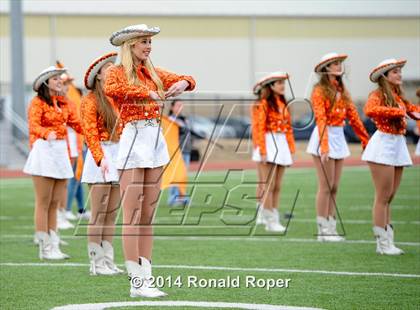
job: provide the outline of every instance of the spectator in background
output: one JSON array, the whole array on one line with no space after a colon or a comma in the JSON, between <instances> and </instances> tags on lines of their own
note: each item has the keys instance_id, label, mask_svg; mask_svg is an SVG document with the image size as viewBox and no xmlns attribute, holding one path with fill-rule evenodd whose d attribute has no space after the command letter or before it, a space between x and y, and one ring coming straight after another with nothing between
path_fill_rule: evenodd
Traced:
<instances>
[{"instance_id":1,"label":"spectator in background","mask_svg":"<svg viewBox=\"0 0 420 310\"><path fill-rule=\"evenodd\" d=\"M173 100L171 103L168 118L179 126L179 146L181 150L183 160L185 164L186 169L188 169L190 163L192 147L192 135L190 125L188 120L182 113L183 108L184 104L181 100ZM167 202L169 206L183 205L188 204L189 198L185 196L183 198L180 194L180 189L176 186L171 186L169 190L169 196Z\"/></svg>"}]
</instances>

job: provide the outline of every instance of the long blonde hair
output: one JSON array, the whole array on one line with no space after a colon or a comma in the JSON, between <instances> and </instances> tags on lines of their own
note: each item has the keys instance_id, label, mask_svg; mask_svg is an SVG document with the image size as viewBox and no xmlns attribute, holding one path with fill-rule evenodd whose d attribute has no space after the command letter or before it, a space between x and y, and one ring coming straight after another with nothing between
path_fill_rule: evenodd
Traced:
<instances>
[{"instance_id":1,"label":"long blonde hair","mask_svg":"<svg viewBox=\"0 0 420 310\"><path fill-rule=\"evenodd\" d=\"M98 112L103 118L105 127L110 135L110 140L114 142L118 140L117 135L116 124L117 120L117 116L115 112L103 91L100 81L95 77L93 88L93 93L95 96L97 104L97 108Z\"/></svg>"},{"instance_id":2,"label":"long blonde hair","mask_svg":"<svg viewBox=\"0 0 420 310\"><path fill-rule=\"evenodd\" d=\"M329 100L331 106L334 106L335 102L335 97L337 93L337 90L330 81L327 73L325 69L325 67L322 71L321 77L319 81L315 86L319 86L322 90L324 97L328 100ZM341 95L345 103L348 103L351 99L350 100L350 95L345 87L344 83L343 82L342 76L340 76L336 78L339 86L340 89L341 87Z\"/></svg>"},{"instance_id":3,"label":"long blonde hair","mask_svg":"<svg viewBox=\"0 0 420 310\"><path fill-rule=\"evenodd\" d=\"M140 85L140 82L138 78L136 70L136 66L134 63L134 56L132 52L132 47L139 39L139 37L125 41L121 47L121 64L124 68L126 77L129 83L135 85ZM157 87L157 93L162 99L165 98L165 94L163 84L161 80L157 74L153 65L149 57L144 64L146 68L150 73L152 80Z\"/></svg>"},{"instance_id":4,"label":"long blonde hair","mask_svg":"<svg viewBox=\"0 0 420 310\"><path fill-rule=\"evenodd\" d=\"M399 106L393 94L393 89L397 95L406 103L409 101L405 98L405 97L404 93L402 89L399 85L391 85L391 83L386 79L384 75L381 75L378 80L378 90L379 90L383 100L385 106L392 107L399 107Z\"/></svg>"}]
</instances>

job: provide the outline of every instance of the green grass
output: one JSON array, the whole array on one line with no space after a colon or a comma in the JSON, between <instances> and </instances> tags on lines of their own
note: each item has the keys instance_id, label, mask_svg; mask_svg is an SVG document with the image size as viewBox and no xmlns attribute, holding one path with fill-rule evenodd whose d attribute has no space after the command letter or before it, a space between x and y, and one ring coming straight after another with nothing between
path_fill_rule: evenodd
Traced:
<instances>
[{"instance_id":1,"label":"green grass","mask_svg":"<svg viewBox=\"0 0 420 310\"><path fill-rule=\"evenodd\" d=\"M255 171L225 173L219 172L204 173L189 187L193 194L193 207L187 210L181 208L169 209L166 205L166 190L163 194L156 220L153 264L161 267L153 269L155 276L180 276L185 280L190 274L202 278L222 278L240 276L241 280L250 274L260 278L291 278L289 288L276 288L269 291L263 288L208 288L164 287L169 296L165 300L216 301L271 304L314 307L329 309L420 309L420 277L397 277L381 275L343 275L295 272L289 270L313 270L420 275L420 167L405 169L400 189L394 201L392 215L395 223L396 240L405 251L405 255L398 257L376 256L371 229L371 207L373 200L373 188L368 168L344 168L337 203L343 222L347 240L368 241L336 244L313 242L316 232L314 202L316 187L315 169L289 169L284 178L280 206L281 213L290 212L298 189L300 190L286 237L267 234L261 227L254 228L252 221L255 215ZM134 301L128 295L128 281L125 275L113 277L89 277L87 266L8 266L3 263L38 263L37 247L32 244L34 195L30 179L2 179L0 183L0 264L0 309L50 309L55 306L71 304L124 301ZM84 222L76 231L65 231L60 233L70 244L61 248L72 257L64 263L88 263ZM175 265L289 269L284 271L205 270L176 268ZM116 236L115 243L117 263L123 264L120 235ZM118 235L122 232L120 225L117 230ZM184 238L194 235L198 238ZM247 238L252 233L253 239Z\"/></svg>"}]
</instances>

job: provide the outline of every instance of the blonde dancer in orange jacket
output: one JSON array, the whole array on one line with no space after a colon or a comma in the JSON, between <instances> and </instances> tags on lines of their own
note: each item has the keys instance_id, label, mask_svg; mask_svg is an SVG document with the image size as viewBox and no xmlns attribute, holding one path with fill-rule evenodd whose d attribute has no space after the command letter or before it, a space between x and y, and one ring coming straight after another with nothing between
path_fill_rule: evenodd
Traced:
<instances>
[{"instance_id":1,"label":"blonde dancer in orange jacket","mask_svg":"<svg viewBox=\"0 0 420 310\"><path fill-rule=\"evenodd\" d=\"M316 197L316 203L318 234L318 241L343 241L344 237L338 235L336 227L336 210L335 201L340 181L344 158L350 155L345 138L343 128L346 118L361 141L363 149L367 144L369 137L358 114L357 110L351 99L350 95L343 82L343 62L347 57L347 55L334 53L330 53L323 56L320 62L316 65L314 70L320 77L319 82L314 86L311 101L315 116L316 126L311 135L306 152L312 155L318 178L318 191Z\"/></svg>"},{"instance_id":2,"label":"blonde dancer in orange jacket","mask_svg":"<svg viewBox=\"0 0 420 310\"><path fill-rule=\"evenodd\" d=\"M120 183L124 223L122 237L125 262L130 281L130 297L157 297L167 295L151 285L152 267L153 228L152 221L160 191L160 186L163 166L169 162L169 156L165 140L159 126L160 114L160 107L159 103L168 98L175 97L184 91L195 89L195 80L191 76L178 75L159 68L154 68L149 57L152 46L152 37L160 32L159 27L150 27L144 24L127 27L112 34L110 40L113 45L121 47L120 53L121 63L109 69L104 88L106 94L112 98L120 114L122 131L116 165L121 174Z\"/></svg>"}]
</instances>

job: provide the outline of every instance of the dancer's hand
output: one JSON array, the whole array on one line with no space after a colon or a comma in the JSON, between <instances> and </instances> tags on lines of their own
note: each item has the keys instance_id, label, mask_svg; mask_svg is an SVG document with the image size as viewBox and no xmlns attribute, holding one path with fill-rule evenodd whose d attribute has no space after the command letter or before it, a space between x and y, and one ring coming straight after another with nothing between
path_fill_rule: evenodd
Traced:
<instances>
[{"instance_id":1,"label":"dancer's hand","mask_svg":"<svg viewBox=\"0 0 420 310\"><path fill-rule=\"evenodd\" d=\"M53 131L49 133L47 137L47 141L49 142L57 139L57 135L56 135L55 131Z\"/></svg>"},{"instance_id":2,"label":"dancer's hand","mask_svg":"<svg viewBox=\"0 0 420 310\"><path fill-rule=\"evenodd\" d=\"M329 159L328 154L329 153L324 153L326 154L322 154L321 157L321 162L323 163L327 163Z\"/></svg>"},{"instance_id":3,"label":"dancer's hand","mask_svg":"<svg viewBox=\"0 0 420 310\"><path fill-rule=\"evenodd\" d=\"M149 91L149 97L153 100L158 101L162 100L157 93L158 92L153 91Z\"/></svg>"},{"instance_id":4,"label":"dancer's hand","mask_svg":"<svg viewBox=\"0 0 420 310\"><path fill-rule=\"evenodd\" d=\"M266 155L262 155L261 158L261 162L265 164L267 162L267 158Z\"/></svg>"},{"instance_id":5,"label":"dancer's hand","mask_svg":"<svg viewBox=\"0 0 420 310\"><path fill-rule=\"evenodd\" d=\"M182 80L177 82L170 87L165 94L165 98L174 97L175 97L181 94L189 85L189 84L186 80Z\"/></svg>"},{"instance_id":6,"label":"dancer's hand","mask_svg":"<svg viewBox=\"0 0 420 310\"><path fill-rule=\"evenodd\" d=\"M106 179L105 177L106 175L109 171L109 166L108 162L105 157L103 157L100 163L100 167L104 180Z\"/></svg>"}]
</instances>

